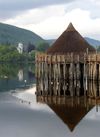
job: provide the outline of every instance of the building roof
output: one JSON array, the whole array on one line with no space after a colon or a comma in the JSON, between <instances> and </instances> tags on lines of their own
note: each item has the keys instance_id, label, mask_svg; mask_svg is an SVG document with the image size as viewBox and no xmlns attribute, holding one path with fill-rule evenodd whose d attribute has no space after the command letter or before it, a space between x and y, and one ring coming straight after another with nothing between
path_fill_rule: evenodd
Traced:
<instances>
[{"instance_id":1,"label":"building roof","mask_svg":"<svg viewBox=\"0 0 100 137\"><path fill-rule=\"evenodd\" d=\"M76 30L72 24L73 23L70 23L67 28L55 42L46 52L48 54L60 54L73 53L71 52L75 53L86 52L88 48L89 53L90 52L95 52L95 49L90 45L89 44L79 33L77 30L76 32Z\"/></svg>"}]
</instances>

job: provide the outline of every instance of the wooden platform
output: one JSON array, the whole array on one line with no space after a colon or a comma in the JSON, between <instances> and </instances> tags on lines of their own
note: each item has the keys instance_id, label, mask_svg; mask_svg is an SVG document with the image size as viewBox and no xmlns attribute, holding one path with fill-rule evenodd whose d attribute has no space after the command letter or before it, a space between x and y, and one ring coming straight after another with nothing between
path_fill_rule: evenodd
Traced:
<instances>
[{"instance_id":1,"label":"wooden platform","mask_svg":"<svg viewBox=\"0 0 100 137\"><path fill-rule=\"evenodd\" d=\"M69 80L76 79L85 79L96 80L100 80L100 54L92 54L80 53L80 55L69 53L71 54L61 55L52 55L42 54L38 53L36 56L36 77L40 78L41 77L49 77L49 79L56 78L61 79L59 78L67 79L71 79Z\"/></svg>"}]
</instances>

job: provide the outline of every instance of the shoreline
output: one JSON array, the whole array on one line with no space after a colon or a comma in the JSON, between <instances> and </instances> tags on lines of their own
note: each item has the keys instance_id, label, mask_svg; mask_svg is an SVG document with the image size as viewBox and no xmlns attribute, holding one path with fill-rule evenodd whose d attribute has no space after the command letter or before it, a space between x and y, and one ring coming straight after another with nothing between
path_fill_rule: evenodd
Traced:
<instances>
[{"instance_id":1,"label":"shoreline","mask_svg":"<svg viewBox=\"0 0 100 137\"><path fill-rule=\"evenodd\" d=\"M36 84L33 85L33 86L28 89L24 89L18 90L20 89L16 90L14 91L16 92L11 92L11 95L15 97L23 102L26 102L30 104L32 103L36 103L36 98L35 94L36 90Z\"/></svg>"}]
</instances>

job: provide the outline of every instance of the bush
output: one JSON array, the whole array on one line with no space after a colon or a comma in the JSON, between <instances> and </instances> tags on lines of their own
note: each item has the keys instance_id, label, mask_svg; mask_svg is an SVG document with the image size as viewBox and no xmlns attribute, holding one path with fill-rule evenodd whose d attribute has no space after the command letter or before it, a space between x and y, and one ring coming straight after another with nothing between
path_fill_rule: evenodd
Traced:
<instances>
[{"instance_id":1,"label":"bush","mask_svg":"<svg viewBox=\"0 0 100 137\"><path fill-rule=\"evenodd\" d=\"M49 48L49 44L44 42L42 42L39 44L38 45L36 48L37 51L44 52Z\"/></svg>"}]
</instances>

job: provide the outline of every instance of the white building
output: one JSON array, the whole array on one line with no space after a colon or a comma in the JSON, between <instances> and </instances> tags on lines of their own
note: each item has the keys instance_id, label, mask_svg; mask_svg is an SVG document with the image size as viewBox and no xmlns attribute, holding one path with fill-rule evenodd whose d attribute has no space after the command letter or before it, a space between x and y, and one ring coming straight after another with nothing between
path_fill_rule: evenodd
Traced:
<instances>
[{"instance_id":1,"label":"white building","mask_svg":"<svg viewBox=\"0 0 100 137\"><path fill-rule=\"evenodd\" d=\"M22 54L24 49L23 43L18 43L18 45L17 49L20 54Z\"/></svg>"}]
</instances>

